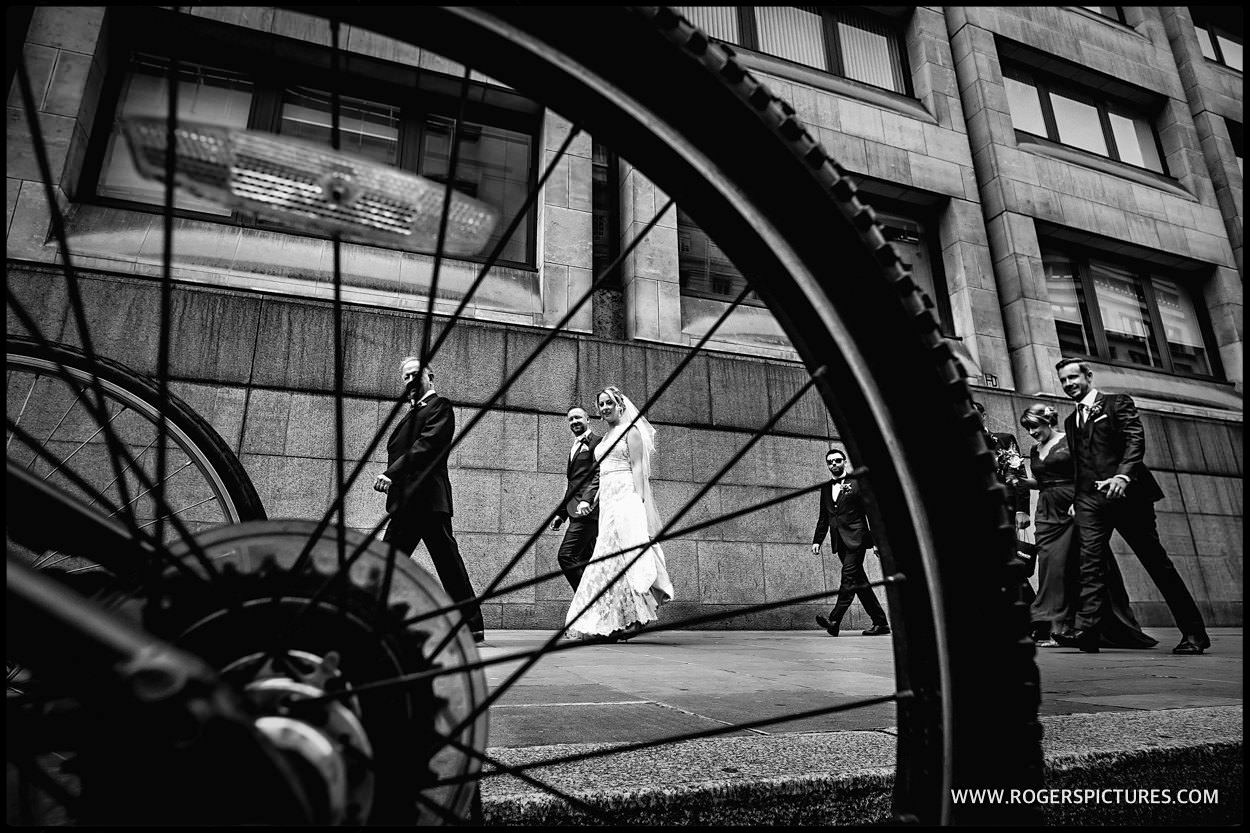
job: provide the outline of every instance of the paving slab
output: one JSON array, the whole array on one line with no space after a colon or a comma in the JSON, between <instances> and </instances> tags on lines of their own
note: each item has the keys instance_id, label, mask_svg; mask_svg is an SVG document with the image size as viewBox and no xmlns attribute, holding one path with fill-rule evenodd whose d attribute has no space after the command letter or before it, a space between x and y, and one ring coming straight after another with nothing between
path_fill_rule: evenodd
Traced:
<instances>
[{"instance_id":1,"label":"paving slab","mask_svg":"<svg viewBox=\"0 0 1250 833\"><path fill-rule=\"evenodd\" d=\"M528 765L572 754L612 752L589 760L546 766L532 772L546 784L574 795L623 822L664 824L873 823L887 821L894 765L896 712L889 704L795 720L794 712L888 695L894 690L892 645L889 639L790 631L683 631L643 635L623 644L584 646L545 656L507 690L491 713L489 756L508 766ZM1207 784L1223 790L1220 805L1178 809L1058 805L1042 808L1048 823L1134 823L1163 818L1168 823L1223 823L1240 818L1242 770L1242 630L1213 629L1213 650L1200 657L1176 657L1169 652L1175 635L1166 629L1147 629L1161 644L1148 650L1104 650L1097 655L1052 648L1039 650L1047 784L1059 787L1106 785L1187 787ZM563 800L511 776L497 774L483 780L483 802L488 824L581 824L595 821ZM480 651L485 659L533 651L551 636L545 631L493 631ZM616 751L627 745L709 728L776 720L720 737L686 741L635 751ZM487 669L488 685L501 688L520 659Z\"/></svg>"}]
</instances>

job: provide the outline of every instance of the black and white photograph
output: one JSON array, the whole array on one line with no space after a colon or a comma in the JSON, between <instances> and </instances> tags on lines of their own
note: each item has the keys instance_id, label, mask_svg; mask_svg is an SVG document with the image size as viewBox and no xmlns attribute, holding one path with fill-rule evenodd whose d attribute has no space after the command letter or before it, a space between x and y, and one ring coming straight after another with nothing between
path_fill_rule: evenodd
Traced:
<instances>
[{"instance_id":1,"label":"black and white photograph","mask_svg":"<svg viewBox=\"0 0 1250 833\"><path fill-rule=\"evenodd\" d=\"M195 6L7 6L6 271L6 821L11 826L1053 826L1238 825L1244 821L1243 624L1243 10L1233 6Z\"/></svg>"}]
</instances>

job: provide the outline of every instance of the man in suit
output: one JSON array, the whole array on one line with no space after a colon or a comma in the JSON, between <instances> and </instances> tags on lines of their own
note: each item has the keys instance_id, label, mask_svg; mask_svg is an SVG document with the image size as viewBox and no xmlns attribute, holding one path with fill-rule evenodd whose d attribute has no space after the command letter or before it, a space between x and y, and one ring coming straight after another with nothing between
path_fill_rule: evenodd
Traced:
<instances>
[{"instance_id":1,"label":"man in suit","mask_svg":"<svg viewBox=\"0 0 1250 833\"><path fill-rule=\"evenodd\" d=\"M558 530L564 522L568 523L557 558L558 562L573 590L577 590L585 566L592 556L598 532L598 517L597 496L599 477L594 450L603 437L590 430L588 413L582 408L574 405L567 413L568 425L574 439L569 453L566 470L567 487L550 529Z\"/></svg>"},{"instance_id":2,"label":"man in suit","mask_svg":"<svg viewBox=\"0 0 1250 833\"><path fill-rule=\"evenodd\" d=\"M1019 443L1014 434L1007 432L997 432L989 430L984 406L979 401L973 401L972 405L978 413L987 445L997 458L996 474L998 479L1008 491L1009 508L1014 512L1016 530L1023 530L1031 525L1030 503L1031 497L1029 488L1020 483L1018 470L1010 469L1008 460L1021 458ZM1020 589L1022 602L1029 605L1035 600L1036 594L1027 578L1032 574L1031 568L1021 583ZM1018 544L1027 542L1018 540ZM1020 553L1018 548L1017 558Z\"/></svg>"},{"instance_id":3,"label":"man in suit","mask_svg":"<svg viewBox=\"0 0 1250 833\"><path fill-rule=\"evenodd\" d=\"M1161 592L1183 636L1174 653L1195 656L1211 646L1203 618L1191 594L1160 542L1153 504L1164 496L1145 462L1145 431L1131 396L1123 394L1104 394L1093 387L1091 367L1079 359L1064 358L1055 366L1064 393L1077 403L1077 410L1065 420L1066 440L1075 464L1075 518L1080 537L1080 597L1073 633L1054 636L1061 645L1098 653L1099 628L1107 606L1106 559L1111 557L1108 539L1118 530Z\"/></svg>"},{"instance_id":4,"label":"man in suit","mask_svg":"<svg viewBox=\"0 0 1250 833\"><path fill-rule=\"evenodd\" d=\"M446 456L456 430L452 404L434 390L432 368L423 365L418 357L407 356L401 362L401 376L406 386L410 408L391 434L387 444L388 465L376 479L373 488L386 494L386 509L391 518L383 540L410 556L423 539L445 590L454 601L462 602L476 599L452 530L453 503ZM479 604L474 600L461 609L476 643L484 641L484 625Z\"/></svg>"},{"instance_id":5,"label":"man in suit","mask_svg":"<svg viewBox=\"0 0 1250 833\"><path fill-rule=\"evenodd\" d=\"M821 488L819 512L812 547L813 554L819 554L826 534L831 533L831 546L842 562L841 585L835 604L828 617L817 615L815 620L832 636L838 636L842 619L857 595L872 623L871 627L861 632L867 636L890 634L885 612L868 583L864 562L866 550L872 545L871 531L868 526L863 499L857 485L848 477L847 460L844 451L835 448L826 453L826 463L832 479Z\"/></svg>"}]
</instances>

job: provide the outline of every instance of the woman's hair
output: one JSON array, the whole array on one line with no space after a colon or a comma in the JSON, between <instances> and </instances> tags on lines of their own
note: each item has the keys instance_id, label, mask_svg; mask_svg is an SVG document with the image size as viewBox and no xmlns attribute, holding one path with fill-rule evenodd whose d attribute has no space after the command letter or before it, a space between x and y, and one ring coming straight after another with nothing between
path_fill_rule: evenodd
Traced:
<instances>
[{"instance_id":1,"label":"woman's hair","mask_svg":"<svg viewBox=\"0 0 1250 833\"><path fill-rule=\"evenodd\" d=\"M1030 406L1025 410L1020 419L1020 424L1027 429L1039 427L1044 424L1054 427L1058 422L1058 411L1050 405L1038 403Z\"/></svg>"},{"instance_id":2,"label":"woman's hair","mask_svg":"<svg viewBox=\"0 0 1250 833\"><path fill-rule=\"evenodd\" d=\"M607 394L614 401L618 408L624 408L624 393L615 385L603 388L596 396L596 404L600 395Z\"/></svg>"}]
</instances>

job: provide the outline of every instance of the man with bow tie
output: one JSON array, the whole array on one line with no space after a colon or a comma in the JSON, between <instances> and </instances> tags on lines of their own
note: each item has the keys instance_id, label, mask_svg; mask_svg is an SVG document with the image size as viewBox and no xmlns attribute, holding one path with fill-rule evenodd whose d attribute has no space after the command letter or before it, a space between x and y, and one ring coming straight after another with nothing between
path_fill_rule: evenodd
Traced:
<instances>
[{"instance_id":1,"label":"man with bow tie","mask_svg":"<svg viewBox=\"0 0 1250 833\"><path fill-rule=\"evenodd\" d=\"M599 481L598 465L593 452L603 437L590 430L588 413L580 406L573 406L567 413L568 426L574 438L569 454L566 469L567 487L550 529L557 530L567 520L568 524L557 558L558 562L573 590L577 590L585 565L592 556L598 533L598 515L597 496Z\"/></svg>"},{"instance_id":2,"label":"man with bow tie","mask_svg":"<svg viewBox=\"0 0 1250 833\"><path fill-rule=\"evenodd\" d=\"M373 489L387 495L386 508L390 521L383 540L410 556L423 539L446 593L456 602L472 601L461 610L476 643L484 641L484 621L452 530L453 503L446 458L455 433L455 420L451 402L434 391L433 370L417 357L408 356L401 359L401 373L410 407L392 433L387 444L387 469L376 478Z\"/></svg>"},{"instance_id":3,"label":"man with bow tie","mask_svg":"<svg viewBox=\"0 0 1250 833\"><path fill-rule=\"evenodd\" d=\"M831 532L831 546L842 562L841 585L835 604L828 617L817 615L815 620L832 636L839 636L841 620L857 596L873 625L861 633L867 636L890 634L885 612L868 582L863 563L867 548L872 546L872 537L867 520L862 494L848 474L845 451L835 448L826 453L826 463L832 479L821 488L819 513L812 546L812 554L819 554L826 534Z\"/></svg>"},{"instance_id":4,"label":"man with bow tie","mask_svg":"<svg viewBox=\"0 0 1250 833\"><path fill-rule=\"evenodd\" d=\"M1075 464L1075 518L1080 537L1080 596L1073 633L1054 635L1059 644L1092 653L1099 651L1099 629L1106 607L1106 559L1112 557L1108 543L1113 531L1119 531L1163 596L1183 637L1172 653L1196 656L1211 646L1202 615L1183 580L1160 542L1153 503L1163 498L1163 493L1145 462L1145 430L1132 398L1125 394L1103 394L1092 386L1093 370L1081 359L1063 358L1055 365L1060 385L1078 409L1065 420L1066 441Z\"/></svg>"}]
</instances>

